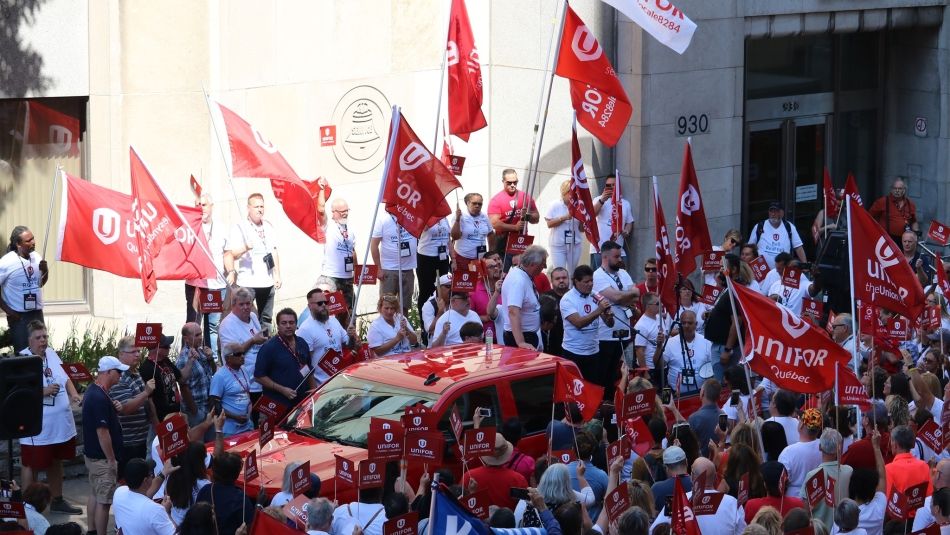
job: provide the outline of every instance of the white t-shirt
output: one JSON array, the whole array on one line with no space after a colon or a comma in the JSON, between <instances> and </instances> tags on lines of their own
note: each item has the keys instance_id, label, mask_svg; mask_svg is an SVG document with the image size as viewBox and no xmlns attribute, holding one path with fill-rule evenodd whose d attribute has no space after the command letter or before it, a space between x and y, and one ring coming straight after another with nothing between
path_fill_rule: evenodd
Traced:
<instances>
[{"instance_id":1,"label":"white t-shirt","mask_svg":"<svg viewBox=\"0 0 950 535\"><path fill-rule=\"evenodd\" d=\"M124 535L175 535L176 529L163 506L153 501L144 495L130 490L126 485L116 488L113 499L113 508L116 527L121 529Z\"/></svg>"},{"instance_id":2,"label":"white t-shirt","mask_svg":"<svg viewBox=\"0 0 950 535\"><path fill-rule=\"evenodd\" d=\"M612 198L608 198L603 204L596 218L601 245L605 242L613 239L611 228L611 216L613 208L613 202ZM635 221L632 209L630 204L624 197L621 201L622 220L624 228L628 224ZM625 258L626 254L624 248L621 248L621 256Z\"/></svg>"},{"instance_id":3,"label":"white t-shirt","mask_svg":"<svg viewBox=\"0 0 950 535\"><path fill-rule=\"evenodd\" d=\"M447 217L440 220L431 227L425 229L422 234L418 242L417 251L419 254L431 257L436 257L440 260L448 260L448 250L450 225Z\"/></svg>"},{"instance_id":4,"label":"white t-shirt","mask_svg":"<svg viewBox=\"0 0 950 535\"><path fill-rule=\"evenodd\" d=\"M387 213L378 218L377 222L372 234L372 238L380 238L380 269L387 270L399 270L401 265L401 270L414 270L417 266L417 239L398 225L393 217Z\"/></svg>"},{"instance_id":5,"label":"white t-shirt","mask_svg":"<svg viewBox=\"0 0 950 535\"><path fill-rule=\"evenodd\" d=\"M599 352L599 346L597 336L602 321L599 316L586 326L579 328L575 327L567 318L573 314L577 314L578 319L588 315L599 307L591 295L584 296L573 286L561 299L559 304L564 330L562 345L563 349L579 355L589 355L593 356Z\"/></svg>"},{"instance_id":6,"label":"white t-shirt","mask_svg":"<svg viewBox=\"0 0 950 535\"><path fill-rule=\"evenodd\" d=\"M738 535L742 533L746 526L744 508L738 505L736 498L725 494L715 513L710 515L699 515L695 517L701 533L706 534ZM667 513L665 505L658 505L660 511L650 528L651 533L659 524L670 524L671 520ZM687 499L691 499L692 491L687 491ZM706 495L715 493L707 489Z\"/></svg>"},{"instance_id":7,"label":"white t-shirt","mask_svg":"<svg viewBox=\"0 0 950 535\"><path fill-rule=\"evenodd\" d=\"M737 408L731 405L729 400L722 405L721 410L726 414L728 419L734 421L738 421L738 412ZM740 403L746 413L747 418L748 416L749 400L752 396L740 395Z\"/></svg>"},{"instance_id":8,"label":"white t-shirt","mask_svg":"<svg viewBox=\"0 0 950 535\"><path fill-rule=\"evenodd\" d=\"M635 334L634 343L634 347L643 347L645 357L646 367L651 369L653 368L654 356L657 349L656 339L659 332L659 322L658 318L651 318L645 314L639 318L634 327Z\"/></svg>"},{"instance_id":9,"label":"white t-shirt","mask_svg":"<svg viewBox=\"0 0 950 535\"><path fill-rule=\"evenodd\" d=\"M42 297L42 291L40 285L42 277L39 268L39 262L43 259L36 251L31 252L28 259L19 256L16 251L9 251L0 258L0 285L5 303L16 312L24 312L42 309L43 304ZM35 309L32 304L28 304L25 300L26 294L36 294Z\"/></svg>"},{"instance_id":10,"label":"white t-shirt","mask_svg":"<svg viewBox=\"0 0 950 535\"><path fill-rule=\"evenodd\" d=\"M390 325L382 316L378 316L371 324L367 332L367 341L370 348L374 349L386 343L397 336L399 330L402 323L402 314L396 314L394 318L394 325ZM382 356L387 355L404 353L410 351L410 343L408 338L402 338L395 346Z\"/></svg>"},{"instance_id":11,"label":"white t-shirt","mask_svg":"<svg viewBox=\"0 0 950 535\"><path fill-rule=\"evenodd\" d=\"M577 219L572 217L553 228L549 228L549 245L552 247L564 247L569 244L581 244L580 236L581 232L579 223ZM562 202L556 202L551 204L545 216L546 220L558 218L568 215L569 211L566 205Z\"/></svg>"},{"instance_id":12,"label":"white t-shirt","mask_svg":"<svg viewBox=\"0 0 950 535\"><path fill-rule=\"evenodd\" d=\"M797 229L793 223L789 222L789 226L791 230L791 235L790 237L786 229L785 221L780 221L778 227L773 227L769 221L765 221L754 226L750 235L749 242L756 244L760 253L766 260L770 268L775 268L774 258L780 253L793 251L794 249L802 246L802 242ZM761 224L765 226L760 238L756 241L756 235Z\"/></svg>"},{"instance_id":13,"label":"white t-shirt","mask_svg":"<svg viewBox=\"0 0 950 535\"><path fill-rule=\"evenodd\" d=\"M344 279L352 279L355 259L354 253L356 238L355 233L349 229L349 225L341 225L329 218L326 228L326 242L324 246L322 273L330 277Z\"/></svg>"},{"instance_id":14,"label":"white t-shirt","mask_svg":"<svg viewBox=\"0 0 950 535\"><path fill-rule=\"evenodd\" d=\"M697 301L685 307L681 305L679 309L680 315L684 311L688 310L695 313L696 321L696 332L699 334L704 334L705 320L702 316L712 308L704 303Z\"/></svg>"},{"instance_id":15,"label":"white t-shirt","mask_svg":"<svg viewBox=\"0 0 950 535\"><path fill-rule=\"evenodd\" d=\"M789 486L785 495L798 496L804 483L807 473L821 465L821 454L819 450L819 440L813 440L808 442L796 442L786 447L779 456L778 461L784 465L788 473Z\"/></svg>"},{"instance_id":16,"label":"white t-shirt","mask_svg":"<svg viewBox=\"0 0 950 535\"><path fill-rule=\"evenodd\" d=\"M308 345L310 353L310 365L314 372L315 379L321 383L326 381L329 377L317 364L328 350L332 349L342 354L343 344L349 341L349 336L346 331L334 316L330 316L326 322L321 322L311 316L305 320L296 331L296 335L304 339Z\"/></svg>"},{"instance_id":17,"label":"white t-shirt","mask_svg":"<svg viewBox=\"0 0 950 535\"><path fill-rule=\"evenodd\" d=\"M886 511L887 499L884 493L877 491L871 501L866 504L859 504L859 521L858 526L865 529L868 535L883 535L883 525ZM913 530L915 531L929 525L930 521L924 522L918 529L918 520L928 516L932 519L930 512L930 497L928 496L925 500L923 507L917 511L913 526Z\"/></svg>"},{"instance_id":18,"label":"white t-shirt","mask_svg":"<svg viewBox=\"0 0 950 535\"><path fill-rule=\"evenodd\" d=\"M253 288L266 288L274 285L273 278L264 261L264 257L277 251L278 240L276 230L269 221L263 220L260 226L254 225L246 218L232 227L226 246L230 250L247 245L251 248L236 261L237 281L238 286Z\"/></svg>"},{"instance_id":19,"label":"white t-shirt","mask_svg":"<svg viewBox=\"0 0 950 535\"><path fill-rule=\"evenodd\" d=\"M421 310L421 319L424 330L428 331L428 329L435 317L437 310L433 300L436 299L436 293L433 293L424 303Z\"/></svg>"},{"instance_id":20,"label":"white t-shirt","mask_svg":"<svg viewBox=\"0 0 950 535\"><path fill-rule=\"evenodd\" d=\"M809 297L808 290L811 283L804 274L800 277L799 288L793 288L782 284L781 280L774 283L767 291L767 296L778 295L780 299L780 303L790 310L796 315L800 316L801 314L804 298Z\"/></svg>"},{"instance_id":21,"label":"white t-shirt","mask_svg":"<svg viewBox=\"0 0 950 535\"><path fill-rule=\"evenodd\" d=\"M383 525L387 520L383 505L353 502L353 503L340 505L333 511L331 534L349 534L353 532L353 526L358 525L362 527L364 535L382 535Z\"/></svg>"},{"instance_id":22,"label":"white t-shirt","mask_svg":"<svg viewBox=\"0 0 950 535\"><path fill-rule=\"evenodd\" d=\"M538 294L534 286L532 278L520 267L511 268L502 285L502 299L506 306L519 308L521 312L521 332L536 332L540 327L540 304ZM504 324L504 331L511 331L510 315L506 314Z\"/></svg>"},{"instance_id":23,"label":"white t-shirt","mask_svg":"<svg viewBox=\"0 0 950 535\"><path fill-rule=\"evenodd\" d=\"M682 377L680 391L685 392L699 391L701 384L699 377L699 371L702 366L711 360L711 343L701 335L696 333L692 341L686 341L687 352L691 351L690 360L695 373L693 377ZM666 344L663 356L668 369L667 384L675 386L677 378L685 367L686 360L683 355L681 335L677 335L670 338Z\"/></svg>"},{"instance_id":24,"label":"white t-shirt","mask_svg":"<svg viewBox=\"0 0 950 535\"><path fill-rule=\"evenodd\" d=\"M212 219L211 223L206 224L202 222L202 230L206 238L214 266L218 272L223 274L224 270L223 259L224 254L227 249L227 235L228 229L222 225L217 225ZM213 289L223 289L226 285L225 281L219 274L216 278L187 280L186 283L197 287L203 287Z\"/></svg>"},{"instance_id":25,"label":"white t-shirt","mask_svg":"<svg viewBox=\"0 0 950 535\"><path fill-rule=\"evenodd\" d=\"M66 385L69 380L62 366L62 360L51 348L47 348L44 356L43 369L43 388L56 383L60 388L56 396L43 396L43 418L41 432L37 435L19 439L21 445L25 444L35 446L58 444L65 442L77 435L74 417ZM27 348L19 353L28 356L33 353Z\"/></svg>"},{"instance_id":26,"label":"white t-shirt","mask_svg":"<svg viewBox=\"0 0 950 535\"><path fill-rule=\"evenodd\" d=\"M219 326L219 340L222 348L231 343L242 344L262 330L256 312L250 312L250 322L244 322L233 313L227 315L221 322ZM257 355L261 345L251 345L245 355L245 362L242 368L249 379L249 392L262 392L262 386L253 378Z\"/></svg>"},{"instance_id":27,"label":"white t-shirt","mask_svg":"<svg viewBox=\"0 0 950 535\"><path fill-rule=\"evenodd\" d=\"M787 446L799 442L799 434L798 430L799 424L799 419L789 416L774 416L767 419L766 421L773 421L779 423L784 429L787 441ZM767 388L763 395L763 399L771 399L771 396Z\"/></svg>"},{"instance_id":28,"label":"white t-shirt","mask_svg":"<svg viewBox=\"0 0 950 535\"><path fill-rule=\"evenodd\" d=\"M608 273L601 267L595 270L593 278L593 292L602 293L604 289L609 288L622 291L630 291L635 286L628 272L622 269L614 273ZM629 307L613 304L612 309L616 322L612 328L601 322L598 340L603 341L615 341L616 339L613 334L614 330L624 330L631 332L629 325L632 314ZM629 341L629 336L621 339Z\"/></svg>"},{"instance_id":29,"label":"white t-shirt","mask_svg":"<svg viewBox=\"0 0 950 535\"><path fill-rule=\"evenodd\" d=\"M458 254L465 258L472 259L479 257L479 245L483 248L481 256L487 251L487 236L494 232L489 219L483 211L477 216L472 216L464 209L459 221L459 227L461 234L461 238L455 241L455 249Z\"/></svg>"},{"instance_id":30,"label":"white t-shirt","mask_svg":"<svg viewBox=\"0 0 950 535\"><path fill-rule=\"evenodd\" d=\"M269 506L274 507L281 507L294 499L293 493L281 491L276 493L270 502Z\"/></svg>"},{"instance_id":31,"label":"white t-shirt","mask_svg":"<svg viewBox=\"0 0 950 535\"><path fill-rule=\"evenodd\" d=\"M768 271L765 277L760 284L759 289L760 293L767 296L768 294L768 290L777 282L781 283L781 275L777 269L773 268Z\"/></svg>"},{"instance_id":32,"label":"white t-shirt","mask_svg":"<svg viewBox=\"0 0 950 535\"><path fill-rule=\"evenodd\" d=\"M481 325L482 323L477 313L469 309L465 316L450 308L437 319L432 337L430 337L430 348L432 341L439 337L446 322L450 323L450 327L443 344L444 346L462 343L462 340L459 334L459 330L465 323L474 322Z\"/></svg>"}]
</instances>

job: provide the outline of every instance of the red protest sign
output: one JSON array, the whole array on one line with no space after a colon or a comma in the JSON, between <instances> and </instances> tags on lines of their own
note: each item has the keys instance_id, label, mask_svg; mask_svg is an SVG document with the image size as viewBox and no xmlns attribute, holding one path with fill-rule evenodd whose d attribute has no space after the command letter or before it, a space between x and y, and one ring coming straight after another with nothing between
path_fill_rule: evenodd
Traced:
<instances>
[{"instance_id":1,"label":"red protest sign","mask_svg":"<svg viewBox=\"0 0 950 535\"><path fill-rule=\"evenodd\" d=\"M452 273L452 279L451 292L474 292L478 278L476 273L467 270L457 269Z\"/></svg>"},{"instance_id":2,"label":"red protest sign","mask_svg":"<svg viewBox=\"0 0 950 535\"><path fill-rule=\"evenodd\" d=\"M533 244L534 238L533 236L522 234L509 234L505 252L510 255L521 255L529 246Z\"/></svg>"},{"instance_id":3,"label":"red protest sign","mask_svg":"<svg viewBox=\"0 0 950 535\"><path fill-rule=\"evenodd\" d=\"M835 494L836 480L830 476L825 479L825 491L824 500L827 506L833 508L835 507Z\"/></svg>"},{"instance_id":4,"label":"red protest sign","mask_svg":"<svg viewBox=\"0 0 950 535\"><path fill-rule=\"evenodd\" d=\"M154 348L158 348L162 334L162 323L137 323L136 326L135 343L137 347Z\"/></svg>"},{"instance_id":5,"label":"red protest sign","mask_svg":"<svg viewBox=\"0 0 950 535\"><path fill-rule=\"evenodd\" d=\"M449 155L448 159L447 166L454 176L461 176L464 166L465 161L465 157L453 155Z\"/></svg>"},{"instance_id":6,"label":"red protest sign","mask_svg":"<svg viewBox=\"0 0 950 535\"><path fill-rule=\"evenodd\" d=\"M248 483L259 477L259 473L257 465L256 450L251 449L247 454L243 462L243 470L244 482Z\"/></svg>"},{"instance_id":7,"label":"red protest sign","mask_svg":"<svg viewBox=\"0 0 950 535\"><path fill-rule=\"evenodd\" d=\"M946 246L950 241L950 228L935 220L933 220L930 225L928 232L928 237L941 246Z\"/></svg>"},{"instance_id":8,"label":"red protest sign","mask_svg":"<svg viewBox=\"0 0 950 535\"><path fill-rule=\"evenodd\" d=\"M9 518L24 519L26 518L24 504L23 502L15 501L5 501L0 503L0 518Z\"/></svg>"},{"instance_id":9,"label":"red protest sign","mask_svg":"<svg viewBox=\"0 0 950 535\"><path fill-rule=\"evenodd\" d=\"M366 285L375 285L378 277L378 266L374 265L368 265L362 266L358 265L354 265L354 279L353 283L357 285L361 284Z\"/></svg>"},{"instance_id":10,"label":"red protest sign","mask_svg":"<svg viewBox=\"0 0 950 535\"><path fill-rule=\"evenodd\" d=\"M801 270L796 267L789 266L785 268L781 281L783 285L790 288L798 289L801 281Z\"/></svg>"},{"instance_id":11,"label":"red protest sign","mask_svg":"<svg viewBox=\"0 0 950 535\"><path fill-rule=\"evenodd\" d=\"M310 461L308 460L291 472L291 488L293 496L296 496L304 492L310 488Z\"/></svg>"},{"instance_id":12,"label":"red protest sign","mask_svg":"<svg viewBox=\"0 0 950 535\"><path fill-rule=\"evenodd\" d=\"M628 485L624 482L616 487L616 488L604 497L604 506L608 515L609 523L613 523L630 507L629 490Z\"/></svg>"},{"instance_id":13,"label":"red protest sign","mask_svg":"<svg viewBox=\"0 0 950 535\"><path fill-rule=\"evenodd\" d=\"M816 474L806 481L806 491L807 501L812 509L813 509L825 500L824 470L819 470Z\"/></svg>"},{"instance_id":14,"label":"red protest sign","mask_svg":"<svg viewBox=\"0 0 950 535\"><path fill-rule=\"evenodd\" d=\"M406 433L436 431L438 424L438 415L427 411L425 412L419 412L412 414L405 414L401 417L403 426Z\"/></svg>"},{"instance_id":15,"label":"red protest sign","mask_svg":"<svg viewBox=\"0 0 950 535\"><path fill-rule=\"evenodd\" d=\"M465 430L464 434L464 441L465 449L464 454L467 456L479 456L492 455L495 447L495 439L496 431L494 427Z\"/></svg>"},{"instance_id":16,"label":"red protest sign","mask_svg":"<svg viewBox=\"0 0 950 535\"><path fill-rule=\"evenodd\" d=\"M718 273L722 268L722 259L725 253L722 251L710 251L703 254L702 259L702 272L714 272Z\"/></svg>"},{"instance_id":17,"label":"red protest sign","mask_svg":"<svg viewBox=\"0 0 950 535\"><path fill-rule=\"evenodd\" d=\"M632 418L651 415L655 409L655 397L656 393L655 388L651 388L644 391L629 393L624 396L623 401L623 418Z\"/></svg>"},{"instance_id":18,"label":"red protest sign","mask_svg":"<svg viewBox=\"0 0 950 535\"><path fill-rule=\"evenodd\" d=\"M187 449L188 443L188 427L187 422L181 414L176 414L161 423L156 430L159 440L159 449L160 455L163 461L180 453Z\"/></svg>"},{"instance_id":19,"label":"red protest sign","mask_svg":"<svg viewBox=\"0 0 950 535\"><path fill-rule=\"evenodd\" d=\"M335 472L336 484L340 486L353 487L356 481L355 470L356 472L356 464L352 461L344 457L335 454Z\"/></svg>"},{"instance_id":20,"label":"red protest sign","mask_svg":"<svg viewBox=\"0 0 950 535\"><path fill-rule=\"evenodd\" d=\"M449 420L450 422L450 426L457 442L461 443L462 441L463 424L462 420L460 416L459 410L457 405L453 405L453 408L450 414Z\"/></svg>"},{"instance_id":21,"label":"red protest sign","mask_svg":"<svg viewBox=\"0 0 950 535\"><path fill-rule=\"evenodd\" d=\"M404 433L404 429L401 423L398 421L377 417L371 417L369 429L370 432L381 431L391 431L396 433L401 437Z\"/></svg>"},{"instance_id":22,"label":"red protest sign","mask_svg":"<svg viewBox=\"0 0 950 535\"><path fill-rule=\"evenodd\" d=\"M383 524L383 535L414 535L418 532L419 512L412 511L388 520Z\"/></svg>"},{"instance_id":23,"label":"red protest sign","mask_svg":"<svg viewBox=\"0 0 950 535\"><path fill-rule=\"evenodd\" d=\"M922 320L922 327L929 329L938 329L941 325L940 309L939 305L935 305L931 306L926 306L924 312Z\"/></svg>"},{"instance_id":24,"label":"red protest sign","mask_svg":"<svg viewBox=\"0 0 950 535\"><path fill-rule=\"evenodd\" d=\"M750 264L756 282L762 282L766 277L770 269L764 256L759 256L753 260Z\"/></svg>"},{"instance_id":25,"label":"red protest sign","mask_svg":"<svg viewBox=\"0 0 950 535\"><path fill-rule=\"evenodd\" d=\"M487 520L489 517L489 511L490 499L488 495L488 489L483 489L467 495L459 499L463 506L471 513L480 519Z\"/></svg>"},{"instance_id":26,"label":"red protest sign","mask_svg":"<svg viewBox=\"0 0 950 535\"><path fill-rule=\"evenodd\" d=\"M381 461L399 460L403 455L403 439L404 433L400 425L399 431L370 431L367 436L367 444L368 458Z\"/></svg>"},{"instance_id":27,"label":"red protest sign","mask_svg":"<svg viewBox=\"0 0 950 535\"><path fill-rule=\"evenodd\" d=\"M629 458L631 450L631 444L628 436L625 435L613 442L608 444L606 451L607 461L608 467L618 457L625 459Z\"/></svg>"},{"instance_id":28,"label":"red protest sign","mask_svg":"<svg viewBox=\"0 0 950 535\"><path fill-rule=\"evenodd\" d=\"M306 504L311 500L305 495L299 495L283 506L282 510L288 519L293 519L297 527L297 529L302 531L306 530L307 516L307 511Z\"/></svg>"},{"instance_id":29,"label":"red protest sign","mask_svg":"<svg viewBox=\"0 0 950 535\"><path fill-rule=\"evenodd\" d=\"M802 313L808 312L818 317L819 319L823 312L823 303L817 300L809 298L804 298L802 301Z\"/></svg>"},{"instance_id":30,"label":"red protest sign","mask_svg":"<svg viewBox=\"0 0 950 535\"><path fill-rule=\"evenodd\" d=\"M699 301L710 306L715 305L716 301L721 293L722 289L716 286L710 285L704 285L702 289L702 293L700 294Z\"/></svg>"},{"instance_id":31,"label":"red protest sign","mask_svg":"<svg viewBox=\"0 0 950 535\"><path fill-rule=\"evenodd\" d=\"M287 410L285 406L269 397L266 395L262 395L255 404L253 408L270 419L279 420Z\"/></svg>"},{"instance_id":32,"label":"red protest sign","mask_svg":"<svg viewBox=\"0 0 950 535\"><path fill-rule=\"evenodd\" d=\"M365 361L373 359L376 356L372 349L370 348L368 343L364 342L358 346L356 351L351 353L351 359L352 363L356 363Z\"/></svg>"},{"instance_id":33,"label":"red protest sign","mask_svg":"<svg viewBox=\"0 0 950 535\"><path fill-rule=\"evenodd\" d=\"M346 301L341 290L336 292L326 293L327 305L327 312L331 315L345 314L348 313L348 309Z\"/></svg>"},{"instance_id":34,"label":"red protest sign","mask_svg":"<svg viewBox=\"0 0 950 535\"><path fill-rule=\"evenodd\" d=\"M358 472L359 476L358 489L365 489L381 487L384 485L384 479L385 465L381 462L370 459L365 459L359 463L359 468Z\"/></svg>"},{"instance_id":35,"label":"red protest sign","mask_svg":"<svg viewBox=\"0 0 950 535\"><path fill-rule=\"evenodd\" d=\"M336 125L327 125L319 127L320 137L320 141L321 147L331 147L336 145Z\"/></svg>"},{"instance_id":36,"label":"red protest sign","mask_svg":"<svg viewBox=\"0 0 950 535\"><path fill-rule=\"evenodd\" d=\"M887 504L887 512L889 516L899 519L906 520L909 510L907 504L907 499L906 495L898 491L895 487L891 487Z\"/></svg>"},{"instance_id":37,"label":"red protest sign","mask_svg":"<svg viewBox=\"0 0 950 535\"><path fill-rule=\"evenodd\" d=\"M692 506L694 515L699 516L711 515L715 514L724 497L724 493L714 492L705 492L700 499L695 501Z\"/></svg>"},{"instance_id":38,"label":"red protest sign","mask_svg":"<svg viewBox=\"0 0 950 535\"><path fill-rule=\"evenodd\" d=\"M198 288L198 296L199 312L203 314L223 312L223 302L222 291L219 289Z\"/></svg>"},{"instance_id":39,"label":"red protest sign","mask_svg":"<svg viewBox=\"0 0 950 535\"><path fill-rule=\"evenodd\" d=\"M944 440L943 435L943 431L932 418L918 428L917 437L932 450L939 453L943 450L943 444Z\"/></svg>"},{"instance_id":40,"label":"red protest sign","mask_svg":"<svg viewBox=\"0 0 950 535\"><path fill-rule=\"evenodd\" d=\"M415 461L427 463L438 464L442 462L444 450L444 437L441 432L435 431L430 432L407 433L406 440L406 459L410 461Z\"/></svg>"},{"instance_id":41,"label":"red protest sign","mask_svg":"<svg viewBox=\"0 0 950 535\"><path fill-rule=\"evenodd\" d=\"M77 382L91 381L93 378L91 374L85 366L81 363L63 363L62 366L67 375L72 381Z\"/></svg>"},{"instance_id":42,"label":"red protest sign","mask_svg":"<svg viewBox=\"0 0 950 535\"><path fill-rule=\"evenodd\" d=\"M575 460L576 460L576 452L572 449L566 449L562 450L553 450L551 453L552 461L556 463L569 464Z\"/></svg>"},{"instance_id":43,"label":"red protest sign","mask_svg":"<svg viewBox=\"0 0 950 535\"><path fill-rule=\"evenodd\" d=\"M259 430L259 445L263 448L274 436L274 421L268 417L261 422Z\"/></svg>"},{"instance_id":44,"label":"red protest sign","mask_svg":"<svg viewBox=\"0 0 950 535\"><path fill-rule=\"evenodd\" d=\"M923 504L927 495L928 481L924 481L905 490L906 503L908 511L919 509Z\"/></svg>"},{"instance_id":45,"label":"red protest sign","mask_svg":"<svg viewBox=\"0 0 950 535\"><path fill-rule=\"evenodd\" d=\"M337 351L331 348L327 350L318 362L317 366L327 374L327 375L332 376L343 370L350 364L346 358Z\"/></svg>"},{"instance_id":46,"label":"red protest sign","mask_svg":"<svg viewBox=\"0 0 950 535\"><path fill-rule=\"evenodd\" d=\"M909 325L909 321L901 317L892 317L888 319L886 324L887 336L897 340L906 340L908 335Z\"/></svg>"}]
</instances>

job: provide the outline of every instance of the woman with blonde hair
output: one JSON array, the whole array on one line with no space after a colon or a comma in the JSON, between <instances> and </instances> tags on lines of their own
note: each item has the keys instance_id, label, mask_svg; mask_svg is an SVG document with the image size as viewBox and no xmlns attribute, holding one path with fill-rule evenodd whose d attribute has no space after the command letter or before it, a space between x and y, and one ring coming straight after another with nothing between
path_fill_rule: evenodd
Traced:
<instances>
[{"instance_id":1,"label":"woman with blonde hair","mask_svg":"<svg viewBox=\"0 0 950 535\"><path fill-rule=\"evenodd\" d=\"M382 294L379 299L378 304L379 317L374 320L367 331L367 342L377 356L404 353L410 351L411 347L419 343L415 331L403 315L399 311L399 300L397 296L392 294Z\"/></svg>"},{"instance_id":2,"label":"woman with blonde hair","mask_svg":"<svg viewBox=\"0 0 950 535\"><path fill-rule=\"evenodd\" d=\"M578 220L570 214L570 194L571 180L566 180L560 184L561 203L553 202L544 217L549 231L549 250L550 256L549 269L566 268L570 274L578 264L582 246L581 241L582 234Z\"/></svg>"},{"instance_id":3,"label":"woman with blonde hair","mask_svg":"<svg viewBox=\"0 0 950 535\"><path fill-rule=\"evenodd\" d=\"M656 507L651 487L647 482L640 480L630 480L627 481L630 506L638 506L644 510L650 517L651 521L656 517Z\"/></svg>"},{"instance_id":4,"label":"woman with blonde hair","mask_svg":"<svg viewBox=\"0 0 950 535\"><path fill-rule=\"evenodd\" d=\"M764 527L770 535L782 535L783 531L782 526L782 518L778 510L770 506L763 506L756 514L753 518L752 523Z\"/></svg>"}]
</instances>

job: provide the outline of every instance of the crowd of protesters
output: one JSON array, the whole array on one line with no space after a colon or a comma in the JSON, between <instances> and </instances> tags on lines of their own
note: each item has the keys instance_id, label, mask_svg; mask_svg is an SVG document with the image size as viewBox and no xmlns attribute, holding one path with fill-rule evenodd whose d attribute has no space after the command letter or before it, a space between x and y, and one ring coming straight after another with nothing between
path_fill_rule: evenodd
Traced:
<instances>
[{"instance_id":1,"label":"crowd of protesters","mask_svg":"<svg viewBox=\"0 0 950 535\"><path fill-rule=\"evenodd\" d=\"M562 464L547 455L535 459L519 451L520 421L509 421L499 428L494 451L458 480L450 470L439 471L439 480L456 495L486 489L492 507L488 523L495 528L545 527L549 533L678 533L686 519L672 504L682 487L687 501L720 495L718 507L693 519L702 533L902 533L934 526L945 531L950 512L950 453L919 438L920 428L944 425L950 378L943 345L950 343L950 321L943 293L932 282L935 262L918 248L916 217L902 180L871 210L895 237L926 290L927 304L940 310L940 326L917 328L898 344L874 346L873 336L855 335L847 310L815 314L804 304L833 292L806 262L802 240L778 201L769 205L768 220L756 223L747 239L736 229L724 234L722 269L680 275L676 288L678 307L674 316L662 309L656 259L647 259L638 270L626 260L634 219L626 200L620 226L611 226L613 175L595 201L601 244L588 263L580 260L583 233L567 204L554 203L543 215L551 236L547 248L536 244L512 254L506 245L542 219L534 200L519 188L516 171L503 171L503 187L483 211L484 197L468 193L456 213L432 226L417 240L383 213L369 241L380 284L377 313L361 340L350 313L330 314L328 304L337 291L353 312L356 238L348 226L349 204L336 198L323 220L327 236L322 272L300 313L290 308L272 310L281 282L277 235L265 218L263 196L250 195L246 220L227 230L214 226L212 197L200 196L205 234L222 274L219 280L187 281L187 319L177 338L166 334L147 352L129 336L119 341L117 355L101 357L95 379L82 397L65 373L43 323L41 289L49 274L25 226L14 229L8 254L0 260L0 288L16 351L44 358L44 418L41 434L21 440L26 527L42 534L44 508L73 515L82 511L62 496L62 462L75 457L77 432L71 408L82 403L84 456L91 489L87 509L89 533L106 533L111 509L121 533L244 533L261 511L287 524L279 507L290 501L289 473L298 466L288 463L282 491L272 498L247 495L235 484L243 467L240 456L223 450L224 439L259 425L254 403L264 395L289 409L329 378L319 362L330 351L354 350L364 342L376 357L459 343L486 341L559 355L574 363L584 379L605 389L599 417L585 421L576 405L566 404L548 427L553 450L572 450L573 462ZM836 406L831 392L807 397L750 373L741 359L742 318L735 318L726 290L726 279L757 291L829 331L829 337L854 355L854 366L872 402L870 411ZM419 513L425 527L431 502L430 473L414 486L402 476L384 488L359 491L356 503L340 505L319 497L321 480L311 477L307 533L381 534L383 522L412 510ZM651 448L607 461L605 446L623 436L613 413L614 393L656 391L656 411L646 419ZM159 423L180 414L187 420L189 448L163 463L158 453ZM927 498L918 508L895 517L887 502L920 484ZM205 288L223 292L223 314L200 314L195 298ZM453 290L453 270L479 260L474 291ZM624 485L631 507L611 519L604 500ZM808 487L820 475L829 497L814 501ZM678 411L681 400L696 397L700 407L685 418ZM785 273L802 267L798 288L786 284ZM761 256L769 270L759 277L750 266ZM527 496L516 500L510 488L527 488ZM35 482L46 471L48 484Z\"/></svg>"}]
</instances>

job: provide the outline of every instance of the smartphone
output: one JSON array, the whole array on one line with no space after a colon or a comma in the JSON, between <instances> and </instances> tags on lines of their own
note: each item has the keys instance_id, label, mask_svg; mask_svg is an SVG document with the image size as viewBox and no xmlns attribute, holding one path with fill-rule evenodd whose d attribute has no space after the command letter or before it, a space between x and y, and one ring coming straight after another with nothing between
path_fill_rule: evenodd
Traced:
<instances>
[{"instance_id":1,"label":"smartphone","mask_svg":"<svg viewBox=\"0 0 950 535\"><path fill-rule=\"evenodd\" d=\"M661 404L667 405L671 402L672 396L672 389L669 387L664 387L661 392Z\"/></svg>"},{"instance_id":2,"label":"smartphone","mask_svg":"<svg viewBox=\"0 0 950 535\"><path fill-rule=\"evenodd\" d=\"M512 487L510 490L510 497L517 500L523 500L527 501L530 499L527 488Z\"/></svg>"},{"instance_id":3,"label":"smartphone","mask_svg":"<svg viewBox=\"0 0 950 535\"><path fill-rule=\"evenodd\" d=\"M718 423L720 430L724 432L727 430L728 424L728 416L725 414L720 414Z\"/></svg>"},{"instance_id":4,"label":"smartphone","mask_svg":"<svg viewBox=\"0 0 950 535\"><path fill-rule=\"evenodd\" d=\"M848 417L849 425L853 427L857 425L857 410L853 407L848 408Z\"/></svg>"},{"instance_id":5,"label":"smartphone","mask_svg":"<svg viewBox=\"0 0 950 535\"><path fill-rule=\"evenodd\" d=\"M483 417L483 418L487 418L492 416L492 412L490 408L478 408L479 415Z\"/></svg>"},{"instance_id":6,"label":"smartphone","mask_svg":"<svg viewBox=\"0 0 950 535\"><path fill-rule=\"evenodd\" d=\"M740 402L740 390L735 389L731 391L730 406L738 406Z\"/></svg>"},{"instance_id":7,"label":"smartphone","mask_svg":"<svg viewBox=\"0 0 950 535\"><path fill-rule=\"evenodd\" d=\"M263 328L261 332L265 337L269 337L269 329L267 328Z\"/></svg>"}]
</instances>

